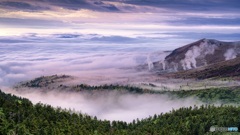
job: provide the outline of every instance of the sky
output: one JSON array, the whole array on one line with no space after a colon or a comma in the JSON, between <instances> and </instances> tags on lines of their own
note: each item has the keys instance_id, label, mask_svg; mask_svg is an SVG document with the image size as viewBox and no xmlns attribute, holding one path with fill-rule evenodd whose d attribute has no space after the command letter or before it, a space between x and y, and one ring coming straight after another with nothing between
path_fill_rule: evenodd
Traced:
<instances>
[{"instance_id":1,"label":"sky","mask_svg":"<svg viewBox=\"0 0 240 135\"><path fill-rule=\"evenodd\" d=\"M240 4L239 0L20 0L0 0L0 37L19 36L46 36L60 34L70 34L70 36L75 35L75 39L79 35L95 35L107 37L109 38L103 40L112 40L111 37L114 36L115 40L125 41L125 39L134 39L142 42L141 39L145 39L150 43L155 43L157 42L172 45L178 43L182 45L202 38L212 38L220 40L239 40L240 30Z\"/></svg>"}]
</instances>

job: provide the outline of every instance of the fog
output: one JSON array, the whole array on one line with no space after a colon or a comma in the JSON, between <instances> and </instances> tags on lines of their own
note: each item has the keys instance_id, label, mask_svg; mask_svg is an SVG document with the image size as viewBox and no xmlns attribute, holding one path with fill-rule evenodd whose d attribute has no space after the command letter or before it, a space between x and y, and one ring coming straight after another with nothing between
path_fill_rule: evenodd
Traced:
<instances>
[{"instance_id":1,"label":"fog","mask_svg":"<svg viewBox=\"0 0 240 135\"><path fill-rule=\"evenodd\" d=\"M98 78L98 80L94 82L97 83L101 77L106 79L104 80L116 80L116 82L118 78L127 78L130 76L134 76L133 74L139 75L139 72L134 71L135 66L143 64L147 64L147 60L154 62L157 59L149 56L152 53L156 52L156 47L145 44L136 44L138 45L127 43L123 44L117 43L108 43L102 42L96 43L92 42L76 43L72 43L67 40L59 41L57 40L58 43L52 42L50 43L46 41L45 42L33 41L29 43L1 43L0 48L0 86L10 86L14 85L19 82L29 80L37 77L42 76L57 74L65 74L77 76L83 79L91 77L90 82L95 78ZM158 57L155 54L154 57Z\"/></svg>"},{"instance_id":2,"label":"fog","mask_svg":"<svg viewBox=\"0 0 240 135\"><path fill-rule=\"evenodd\" d=\"M40 88L39 90L30 89L22 89L21 91L9 90L5 91L30 99L34 104L39 102L51 105L55 107L60 107L69 109L73 110L77 112L85 113L91 116L96 116L100 119L113 120L120 120L130 122L134 119L140 118L138 119L146 118L155 114L159 114L171 111L173 108L176 109L189 106L198 105L202 104L201 102L193 98L178 99L170 97L166 95L148 94L131 94L127 92L109 91L105 91L89 93L85 92L86 93L80 92L60 92L57 90L45 92L41 92Z\"/></svg>"}]
</instances>

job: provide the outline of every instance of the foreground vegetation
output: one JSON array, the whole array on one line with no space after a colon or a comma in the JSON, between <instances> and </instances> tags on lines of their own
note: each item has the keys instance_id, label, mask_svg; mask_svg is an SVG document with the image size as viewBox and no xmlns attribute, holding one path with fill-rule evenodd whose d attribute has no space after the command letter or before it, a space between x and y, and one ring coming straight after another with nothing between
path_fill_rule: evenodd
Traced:
<instances>
[{"instance_id":1,"label":"foreground vegetation","mask_svg":"<svg viewBox=\"0 0 240 135\"><path fill-rule=\"evenodd\" d=\"M125 134L134 134L138 135L157 134L161 135L170 134L188 135L197 134L204 134L208 133L210 127L213 125L224 127L240 126L240 107L224 106L217 107L209 105L198 107L181 108L177 110L172 110L171 112L164 114L159 114L145 119L139 120L137 119L130 123L119 121L112 121L114 122L98 120L96 117L91 117L84 114L75 113L71 111L53 107L39 103L34 105L27 99L20 98L0 91L0 134L6 135L11 134L28 135L32 134L41 135L74 135L81 134L86 135L90 134L94 135L103 134L103 135L118 134L124 135Z\"/></svg>"}]
</instances>

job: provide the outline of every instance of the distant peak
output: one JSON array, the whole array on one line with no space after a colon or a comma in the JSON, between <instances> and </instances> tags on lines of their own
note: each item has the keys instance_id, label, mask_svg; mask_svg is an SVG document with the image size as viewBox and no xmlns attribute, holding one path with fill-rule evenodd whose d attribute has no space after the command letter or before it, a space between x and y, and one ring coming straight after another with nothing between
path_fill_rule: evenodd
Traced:
<instances>
[{"instance_id":1,"label":"distant peak","mask_svg":"<svg viewBox=\"0 0 240 135\"><path fill-rule=\"evenodd\" d=\"M217 41L214 39L204 38L200 40L207 41Z\"/></svg>"}]
</instances>

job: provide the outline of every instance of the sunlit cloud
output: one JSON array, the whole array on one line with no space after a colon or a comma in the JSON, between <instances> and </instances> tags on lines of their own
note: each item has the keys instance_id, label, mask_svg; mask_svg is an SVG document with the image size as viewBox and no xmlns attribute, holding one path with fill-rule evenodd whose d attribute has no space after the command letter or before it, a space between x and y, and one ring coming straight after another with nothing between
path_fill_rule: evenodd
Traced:
<instances>
[{"instance_id":1,"label":"sunlit cloud","mask_svg":"<svg viewBox=\"0 0 240 135\"><path fill-rule=\"evenodd\" d=\"M228 34L235 33L239 33L239 25L240 17L238 8L234 7L237 5L237 1L233 0L226 2L222 0L218 1L198 1L161 1L135 1L131 0L123 1L116 0L112 1L108 0L104 1L97 1L93 0L89 1L82 0L74 1L69 1L57 0L57 2L53 2L49 0L43 2L39 1L32 1L24 0L20 2L15 0L5 1L0 4L0 27L1 29L0 36L19 35L29 33L49 34L68 33L94 34L123 36L136 37L140 35L150 36L158 38L170 37L174 38L182 36L173 33L181 33L179 32L192 33L219 33ZM150 33L159 33L158 37ZM192 38L189 34L187 38ZM32 10L35 6L36 10ZM29 8L28 11L24 9ZM172 33L170 35L165 33Z\"/></svg>"}]
</instances>

